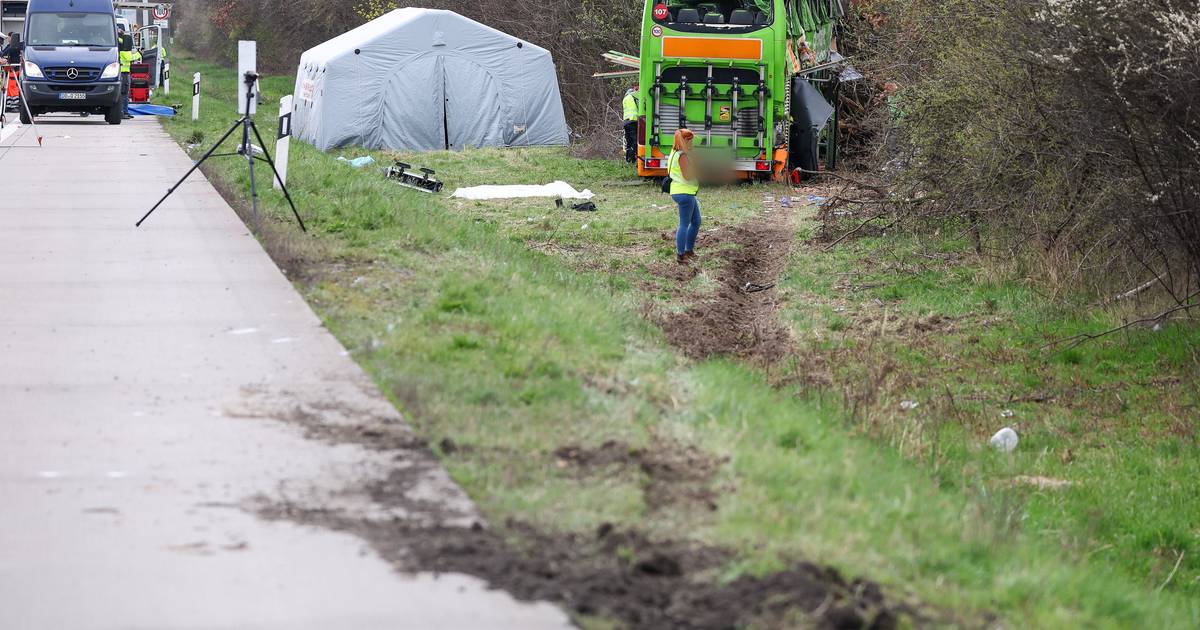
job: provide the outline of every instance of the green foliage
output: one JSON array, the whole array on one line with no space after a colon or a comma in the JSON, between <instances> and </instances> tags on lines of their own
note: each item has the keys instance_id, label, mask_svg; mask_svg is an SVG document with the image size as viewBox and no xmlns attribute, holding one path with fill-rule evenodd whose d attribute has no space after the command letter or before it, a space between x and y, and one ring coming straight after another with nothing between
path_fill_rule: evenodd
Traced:
<instances>
[{"instance_id":1,"label":"green foliage","mask_svg":"<svg viewBox=\"0 0 1200 630\"><path fill-rule=\"evenodd\" d=\"M503 182L526 183L559 179L586 184L598 193L598 213L559 211L544 200L486 204L447 199L398 187L370 169L352 170L335 157L371 154L381 163L396 155L355 149L326 155L294 142L289 185L313 232L303 239L291 230L282 196L267 189L260 202L269 224L312 249L300 288L323 321L403 410L419 435L435 444L448 436L461 446L442 460L494 524L513 517L553 530L592 532L603 522L655 536L721 545L736 552L724 575L776 570L802 557L883 582L890 593L930 602L968 625L994 613L1008 626L1193 628L1199 623L1195 485L1200 459L1194 440L1155 438L1175 426L1156 404L1182 415L1197 396L1147 385L1117 390L1119 383L1195 372L1196 329L1172 327L1079 347L1079 364L1044 362L1029 351L1046 340L1107 324L1037 309L1028 285L931 264L925 248L861 266L886 240L870 239L825 253L802 247L779 286L797 322L840 318L837 352L864 352L872 367L894 356L945 378L878 386L856 361L844 368L866 389L888 398L903 384L923 404L886 432L847 416L842 397L777 385L747 366L723 360L683 360L641 314L646 301L668 302L682 287L646 270L669 259L660 234L674 227L670 203L617 162L572 159L563 149L432 153L404 157L447 174L447 187ZM645 470L635 465L594 473L562 467L554 451L566 445L596 447L610 440L638 449L688 449L715 462L716 508L647 503ZM843 295L832 279L844 276L861 285L862 302L872 304L891 285L902 288L882 306L893 323L938 313L967 319L986 308L989 324L933 332L938 344L912 347L860 335L858 313L829 307ZM177 56L177 72L203 71L213 84L199 125L178 118L163 124L179 140L198 129L213 138L233 117L233 72ZM706 229L734 225L757 213L764 187L715 188L705 194ZM979 447L997 421L1000 403L1020 414L1024 447L1010 457ZM1087 398L1080 411L1041 402L1005 402L1025 386L1045 386ZM1064 490L1038 490L1012 483L1016 475L1046 475L1080 482ZM242 163L213 163L207 175L237 190ZM262 81L268 101L293 89L290 75ZM1131 395L1126 417L1107 407L1115 390ZM1187 552L1170 584L1155 592L1166 580L1178 552ZM268 129L275 113L263 106L258 122ZM713 282L711 262L694 282ZM824 334L827 326L797 326L796 330ZM1074 447L1075 460L1064 463L1061 453ZM1115 416L1120 426L1097 434ZM966 362L959 372L945 356Z\"/></svg>"}]
</instances>

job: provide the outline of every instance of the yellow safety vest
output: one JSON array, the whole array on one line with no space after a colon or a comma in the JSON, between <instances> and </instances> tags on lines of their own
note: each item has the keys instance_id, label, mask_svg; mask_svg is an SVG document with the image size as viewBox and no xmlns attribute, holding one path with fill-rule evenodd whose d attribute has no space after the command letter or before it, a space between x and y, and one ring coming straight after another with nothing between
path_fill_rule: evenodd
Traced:
<instances>
[{"instance_id":1,"label":"yellow safety vest","mask_svg":"<svg viewBox=\"0 0 1200 630\"><path fill-rule=\"evenodd\" d=\"M638 103L635 93L628 93L623 100L623 119L626 121L635 121L639 118Z\"/></svg>"},{"instance_id":2,"label":"yellow safety vest","mask_svg":"<svg viewBox=\"0 0 1200 630\"><path fill-rule=\"evenodd\" d=\"M673 150L668 159L668 173L671 178L670 195L682 194L697 195L700 188L699 182L685 179L682 169L680 161L682 154Z\"/></svg>"},{"instance_id":3,"label":"yellow safety vest","mask_svg":"<svg viewBox=\"0 0 1200 630\"><path fill-rule=\"evenodd\" d=\"M131 64L142 59L140 52L136 51L119 51L120 69L122 73L129 73L131 70Z\"/></svg>"}]
</instances>

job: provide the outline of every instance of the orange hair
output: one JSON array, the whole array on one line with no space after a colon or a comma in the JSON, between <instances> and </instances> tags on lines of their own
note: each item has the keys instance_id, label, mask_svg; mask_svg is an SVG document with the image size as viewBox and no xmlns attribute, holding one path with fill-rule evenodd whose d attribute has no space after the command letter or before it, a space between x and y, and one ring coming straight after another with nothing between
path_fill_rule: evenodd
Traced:
<instances>
[{"instance_id":1,"label":"orange hair","mask_svg":"<svg viewBox=\"0 0 1200 630\"><path fill-rule=\"evenodd\" d=\"M681 149L686 144L690 146L691 142L694 137L694 133L686 128L681 128L675 131L673 142L673 149Z\"/></svg>"}]
</instances>

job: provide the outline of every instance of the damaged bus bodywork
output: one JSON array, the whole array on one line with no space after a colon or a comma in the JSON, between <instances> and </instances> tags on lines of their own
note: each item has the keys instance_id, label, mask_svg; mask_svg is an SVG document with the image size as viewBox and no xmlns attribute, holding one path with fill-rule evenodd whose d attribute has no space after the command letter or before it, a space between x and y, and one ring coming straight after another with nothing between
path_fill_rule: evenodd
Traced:
<instances>
[{"instance_id":1,"label":"damaged bus bodywork","mask_svg":"<svg viewBox=\"0 0 1200 630\"><path fill-rule=\"evenodd\" d=\"M664 177L674 132L683 126L696 133L695 145L706 175L714 178L765 179L789 176L798 182L804 172L835 167L837 151L836 101L843 58L836 51L835 29L844 11L840 0L648 0L645 6L641 44L639 78L638 174L645 177Z\"/></svg>"}]
</instances>

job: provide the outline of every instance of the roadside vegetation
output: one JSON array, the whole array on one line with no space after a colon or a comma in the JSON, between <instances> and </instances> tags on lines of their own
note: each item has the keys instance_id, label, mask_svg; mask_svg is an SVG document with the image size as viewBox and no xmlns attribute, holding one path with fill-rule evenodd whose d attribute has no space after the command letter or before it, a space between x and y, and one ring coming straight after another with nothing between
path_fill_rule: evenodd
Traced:
<instances>
[{"instance_id":1,"label":"roadside vegetation","mask_svg":"<svg viewBox=\"0 0 1200 630\"><path fill-rule=\"evenodd\" d=\"M672 260L674 209L654 185L637 181L620 161L573 159L565 148L405 155L349 149L327 155L294 141L289 186L312 233L300 236L281 197L269 190L260 201L266 221L258 236L325 323L390 396L496 528L519 548L528 531L587 534L607 527L729 551L720 568L703 578L724 584L743 574L769 575L808 560L877 582L910 625L1191 628L1200 625L1200 477L1197 419L1200 415L1200 330L1191 321L1165 320L1074 345L1057 341L1109 329L1130 316L1123 304L1084 310L1043 296L1045 284L1018 263L1002 264L978 255L968 231L866 230L834 243L854 222L821 212L833 189L758 185L705 190L700 272L682 271ZM734 340L716 357L677 342L680 321L707 333L733 266L749 248L739 229L750 224L785 239L761 243L778 269L755 313L785 331L771 350ZM382 178L380 168L394 158L436 169L447 186L564 181L596 192L597 213L556 208L552 200L473 202L408 190ZM193 124L185 109L163 127L196 157L235 119L234 72L175 53L176 76L205 75L203 119ZM242 162L226 159L205 169L236 207L244 208L248 187ZM273 130L277 99L293 91L293 77L264 77L259 127ZM988 436L1005 425L1017 428L1022 442L1008 455L987 447ZM575 612L591 628L622 621L611 611ZM357 170L337 158L373 155L377 165ZM762 617L745 623L778 628L779 618Z\"/></svg>"}]
</instances>

